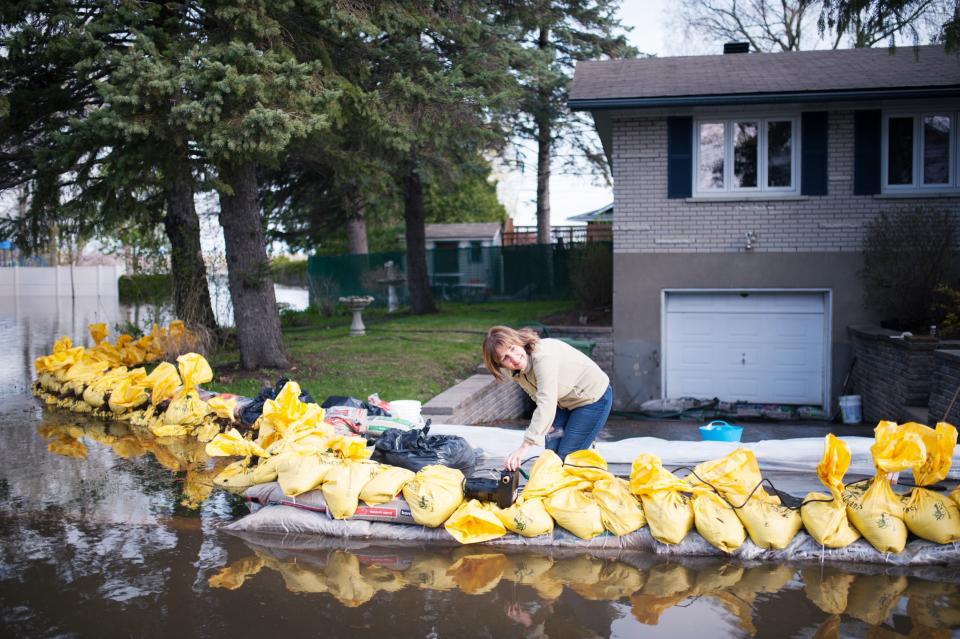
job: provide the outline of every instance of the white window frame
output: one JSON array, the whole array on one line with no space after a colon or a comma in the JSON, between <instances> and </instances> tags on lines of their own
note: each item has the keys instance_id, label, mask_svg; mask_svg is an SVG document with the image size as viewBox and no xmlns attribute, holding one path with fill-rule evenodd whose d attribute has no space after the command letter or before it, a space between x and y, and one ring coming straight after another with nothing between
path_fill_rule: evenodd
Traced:
<instances>
[{"instance_id":1,"label":"white window frame","mask_svg":"<svg viewBox=\"0 0 960 639\"><path fill-rule=\"evenodd\" d=\"M800 194L800 117L795 114L783 114L749 115L745 114L741 116L701 117L694 120L692 191L693 195L699 198L740 196L747 197L753 196L760 197L774 195L795 196ZM700 189L699 184L700 158L700 128L702 124L724 123L724 165L723 188L713 189ZM747 122L756 123L758 127L758 171L756 187L734 187L734 129L737 122ZM791 187L767 187L768 175L768 122L791 122L792 135L791 140Z\"/></svg>"},{"instance_id":2,"label":"white window frame","mask_svg":"<svg viewBox=\"0 0 960 639\"><path fill-rule=\"evenodd\" d=\"M948 109L926 109L922 111L896 111L884 112L882 120L881 175L882 192L891 194L910 193L922 194L933 192L953 192L960 193L960 122L960 111ZM945 184L923 184L923 160L924 154L923 123L925 118L938 115L949 116L951 120L949 147L949 181ZM912 171L913 180L911 184L889 184L889 120L893 118L905 118L912 117L913 127Z\"/></svg>"}]
</instances>

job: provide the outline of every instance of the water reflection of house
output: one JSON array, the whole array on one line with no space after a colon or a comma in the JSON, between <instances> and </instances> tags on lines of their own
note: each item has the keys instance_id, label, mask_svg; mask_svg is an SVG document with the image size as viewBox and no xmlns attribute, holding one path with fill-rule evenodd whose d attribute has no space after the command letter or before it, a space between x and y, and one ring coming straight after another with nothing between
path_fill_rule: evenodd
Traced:
<instances>
[{"instance_id":1,"label":"water reflection of house","mask_svg":"<svg viewBox=\"0 0 960 639\"><path fill-rule=\"evenodd\" d=\"M480 291L486 288L486 283L492 280L493 256L488 247L500 246L502 242L501 224L497 222L485 223L448 223L426 224L425 229L426 250L433 256L428 261L429 275L434 286L445 287L475 287Z\"/></svg>"}]
</instances>

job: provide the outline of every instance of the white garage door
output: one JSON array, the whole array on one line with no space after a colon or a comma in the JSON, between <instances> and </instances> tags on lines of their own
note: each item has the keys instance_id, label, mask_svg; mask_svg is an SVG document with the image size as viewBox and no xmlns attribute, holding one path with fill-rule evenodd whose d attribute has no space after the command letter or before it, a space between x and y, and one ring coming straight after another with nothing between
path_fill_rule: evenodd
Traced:
<instances>
[{"instance_id":1,"label":"white garage door","mask_svg":"<svg viewBox=\"0 0 960 639\"><path fill-rule=\"evenodd\" d=\"M762 403L822 404L824 400L826 348L826 293L729 293L668 292L665 299L664 346L665 359L664 396L670 398L691 397Z\"/></svg>"}]
</instances>

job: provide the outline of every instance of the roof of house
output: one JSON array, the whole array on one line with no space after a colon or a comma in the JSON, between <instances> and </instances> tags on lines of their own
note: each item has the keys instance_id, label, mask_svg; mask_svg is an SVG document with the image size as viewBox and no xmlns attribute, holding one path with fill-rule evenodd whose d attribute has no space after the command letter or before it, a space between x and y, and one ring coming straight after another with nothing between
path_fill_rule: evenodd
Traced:
<instances>
[{"instance_id":1,"label":"roof of house","mask_svg":"<svg viewBox=\"0 0 960 639\"><path fill-rule=\"evenodd\" d=\"M466 239L470 238L483 239L494 238L500 231L501 226L499 222L490 222L488 223L441 223L425 225L425 237L430 240L457 239Z\"/></svg>"},{"instance_id":2,"label":"roof of house","mask_svg":"<svg viewBox=\"0 0 960 639\"><path fill-rule=\"evenodd\" d=\"M572 216L566 218L570 221L599 222L612 222L614 205L613 202L595 210Z\"/></svg>"},{"instance_id":3,"label":"roof of house","mask_svg":"<svg viewBox=\"0 0 960 639\"><path fill-rule=\"evenodd\" d=\"M778 52L592 61L579 62L571 85L569 103L573 109L586 109L733 103L748 101L757 102L889 97L933 97L939 95L960 95L960 53L946 53L941 45L916 47Z\"/></svg>"}]
</instances>

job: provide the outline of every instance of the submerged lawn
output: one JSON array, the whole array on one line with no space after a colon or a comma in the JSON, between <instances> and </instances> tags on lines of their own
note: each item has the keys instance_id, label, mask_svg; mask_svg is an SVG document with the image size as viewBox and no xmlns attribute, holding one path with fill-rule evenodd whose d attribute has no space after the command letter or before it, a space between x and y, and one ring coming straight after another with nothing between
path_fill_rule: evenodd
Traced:
<instances>
[{"instance_id":1,"label":"submerged lawn","mask_svg":"<svg viewBox=\"0 0 960 639\"><path fill-rule=\"evenodd\" d=\"M345 314L327 318L309 312L284 314L284 342L295 366L289 371L240 371L238 351L223 350L210 358L215 377L209 388L253 397L263 385L272 385L282 375L298 382L319 402L332 395L346 395L364 399L372 393L379 393L383 399L416 399L424 401L471 375L481 361L482 337L491 325L502 324L515 326L572 309L571 301L525 301L472 304L445 303L438 314L414 316L405 313L388 314L381 309L363 313L368 334L360 337L349 337L350 316Z\"/></svg>"}]
</instances>

